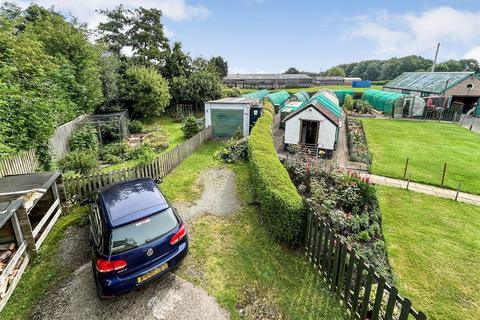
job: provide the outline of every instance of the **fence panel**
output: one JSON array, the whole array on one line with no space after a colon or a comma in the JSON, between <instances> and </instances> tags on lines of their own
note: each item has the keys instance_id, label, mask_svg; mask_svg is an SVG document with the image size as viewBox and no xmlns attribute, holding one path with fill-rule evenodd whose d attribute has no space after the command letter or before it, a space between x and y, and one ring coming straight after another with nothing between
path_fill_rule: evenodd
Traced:
<instances>
[{"instance_id":1,"label":"fence panel","mask_svg":"<svg viewBox=\"0 0 480 320\"><path fill-rule=\"evenodd\" d=\"M211 138L212 134L211 126L204 129L192 138L161 155L155 159L149 164L127 169L122 169L105 173L96 173L84 176L73 178L68 178L64 179L65 186L69 198L74 200L83 199L98 189L111 184L122 181L137 178L149 177L153 179L161 179L169 173L203 144L207 140Z\"/></svg>"},{"instance_id":2,"label":"fence panel","mask_svg":"<svg viewBox=\"0 0 480 320\"><path fill-rule=\"evenodd\" d=\"M9 175L22 174L31 173L37 171L38 167L38 163L34 149L30 149L30 150L22 152L4 159L0 159L0 178Z\"/></svg>"},{"instance_id":3,"label":"fence panel","mask_svg":"<svg viewBox=\"0 0 480 320\"><path fill-rule=\"evenodd\" d=\"M54 155L57 159L62 159L68 151L68 142L69 138L73 131L77 126L80 123L88 116L86 115L82 115L73 120L58 127L55 131L53 135L50 139L51 150Z\"/></svg>"},{"instance_id":4,"label":"fence panel","mask_svg":"<svg viewBox=\"0 0 480 320\"><path fill-rule=\"evenodd\" d=\"M409 299L401 297L395 287L387 284L385 278L376 274L373 267L365 262L363 258L356 255L354 251L333 231L325 221L312 210L308 210L305 246L305 251L311 262L319 269L319 273L323 276L330 288L343 303L348 310L353 319L391 319L400 320L407 319L426 320L426 315L414 309Z\"/></svg>"}]
</instances>

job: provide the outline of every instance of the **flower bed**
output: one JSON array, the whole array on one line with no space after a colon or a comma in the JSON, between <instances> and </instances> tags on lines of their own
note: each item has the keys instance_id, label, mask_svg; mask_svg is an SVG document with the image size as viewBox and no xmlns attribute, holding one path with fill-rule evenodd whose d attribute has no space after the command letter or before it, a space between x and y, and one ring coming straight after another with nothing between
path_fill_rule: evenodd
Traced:
<instances>
[{"instance_id":1,"label":"flower bed","mask_svg":"<svg viewBox=\"0 0 480 320\"><path fill-rule=\"evenodd\" d=\"M359 120L347 117L346 121L347 141L350 161L364 163L368 165L370 163L370 159L365 135L362 122Z\"/></svg>"},{"instance_id":2,"label":"flower bed","mask_svg":"<svg viewBox=\"0 0 480 320\"><path fill-rule=\"evenodd\" d=\"M334 231L352 247L356 250L357 254L363 257L366 262L374 266L378 274L385 276L388 280L392 281L392 275L388 260L381 227L381 216L375 189L367 179L363 179L353 173L345 174L337 170L332 165L324 161L300 156L290 161L286 165L291 178L298 190L312 210L324 218Z\"/></svg>"}]
</instances>

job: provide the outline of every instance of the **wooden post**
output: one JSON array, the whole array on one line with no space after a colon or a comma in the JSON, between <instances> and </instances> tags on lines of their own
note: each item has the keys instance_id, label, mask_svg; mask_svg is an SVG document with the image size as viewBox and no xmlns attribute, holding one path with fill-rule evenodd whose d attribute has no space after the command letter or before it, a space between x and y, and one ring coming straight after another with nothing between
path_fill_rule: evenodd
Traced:
<instances>
[{"instance_id":1,"label":"wooden post","mask_svg":"<svg viewBox=\"0 0 480 320\"><path fill-rule=\"evenodd\" d=\"M27 247L28 251L32 258L34 258L37 254L36 250L35 241L33 237L33 232L28 216L28 214L24 205L22 205L18 208L17 213L17 215L20 227L24 238L27 242Z\"/></svg>"},{"instance_id":2,"label":"wooden post","mask_svg":"<svg viewBox=\"0 0 480 320\"><path fill-rule=\"evenodd\" d=\"M408 168L409 161L409 157L407 157L405 165L403 179L405 180Z\"/></svg>"},{"instance_id":3,"label":"wooden post","mask_svg":"<svg viewBox=\"0 0 480 320\"><path fill-rule=\"evenodd\" d=\"M455 199L455 201L458 201L458 198L461 186L461 183L459 183L456 194Z\"/></svg>"},{"instance_id":4,"label":"wooden post","mask_svg":"<svg viewBox=\"0 0 480 320\"><path fill-rule=\"evenodd\" d=\"M447 167L447 163L444 163L443 173L442 176L441 187L444 187L444 181L446 173Z\"/></svg>"},{"instance_id":5,"label":"wooden post","mask_svg":"<svg viewBox=\"0 0 480 320\"><path fill-rule=\"evenodd\" d=\"M409 190L409 185L411 177L411 175L409 175L409 177L407 181L406 190Z\"/></svg>"}]
</instances>

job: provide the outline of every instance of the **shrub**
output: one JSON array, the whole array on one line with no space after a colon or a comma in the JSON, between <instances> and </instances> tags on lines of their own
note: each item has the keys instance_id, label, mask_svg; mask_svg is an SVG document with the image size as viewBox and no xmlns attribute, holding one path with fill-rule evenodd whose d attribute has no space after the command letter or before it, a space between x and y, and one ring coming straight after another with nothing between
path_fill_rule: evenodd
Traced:
<instances>
[{"instance_id":1,"label":"shrub","mask_svg":"<svg viewBox=\"0 0 480 320\"><path fill-rule=\"evenodd\" d=\"M343 107L345 110L352 111L353 109L354 104L354 100L352 96L350 95L346 95L344 100Z\"/></svg>"},{"instance_id":2,"label":"shrub","mask_svg":"<svg viewBox=\"0 0 480 320\"><path fill-rule=\"evenodd\" d=\"M112 164L120 162L122 159L126 158L126 156L131 148L130 147L126 141L121 141L123 142L113 143L104 146L101 153L101 159L107 162Z\"/></svg>"},{"instance_id":3,"label":"shrub","mask_svg":"<svg viewBox=\"0 0 480 320\"><path fill-rule=\"evenodd\" d=\"M93 151L89 150L77 150L69 152L65 155L65 158L59 161L59 167L64 171L72 171L81 174L85 174L90 172L94 170L98 165L97 156Z\"/></svg>"},{"instance_id":4,"label":"shrub","mask_svg":"<svg viewBox=\"0 0 480 320\"><path fill-rule=\"evenodd\" d=\"M120 127L118 121L118 119L112 119L112 121L100 123L100 132L103 145L104 144L119 140L120 138Z\"/></svg>"},{"instance_id":5,"label":"shrub","mask_svg":"<svg viewBox=\"0 0 480 320\"><path fill-rule=\"evenodd\" d=\"M168 138L168 136L161 130L156 129L158 130L153 131L145 140L145 142L151 146L154 150L158 152L167 149L169 145Z\"/></svg>"},{"instance_id":6,"label":"shrub","mask_svg":"<svg viewBox=\"0 0 480 320\"><path fill-rule=\"evenodd\" d=\"M248 158L247 139L236 139L232 138L226 141L226 145L215 152L215 157L224 162L229 163L236 163L247 160Z\"/></svg>"},{"instance_id":7,"label":"shrub","mask_svg":"<svg viewBox=\"0 0 480 320\"><path fill-rule=\"evenodd\" d=\"M230 88L231 87L223 87L222 90L221 94L222 98L229 97L239 97L241 94L240 90L238 88L234 87Z\"/></svg>"},{"instance_id":8,"label":"shrub","mask_svg":"<svg viewBox=\"0 0 480 320\"><path fill-rule=\"evenodd\" d=\"M291 245L298 244L304 225L305 213L302 199L292 182L286 170L278 159L274 146L271 130L273 120L272 107L267 104L265 110L264 114L260 117L252 131L248 141L248 152L252 174L254 189L260 203L262 215L266 228L277 240Z\"/></svg>"},{"instance_id":9,"label":"shrub","mask_svg":"<svg viewBox=\"0 0 480 320\"><path fill-rule=\"evenodd\" d=\"M198 122L197 118L193 116L188 116L185 120L182 127L182 130L187 138L189 138L193 136L198 133L201 129L201 127Z\"/></svg>"},{"instance_id":10,"label":"shrub","mask_svg":"<svg viewBox=\"0 0 480 320\"><path fill-rule=\"evenodd\" d=\"M142 122L138 120L131 120L128 125L129 132L132 134L145 132L144 131L144 126Z\"/></svg>"},{"instance_id":11,"label":"shrub","mask_svg":"<svg viewBox=\"0 0 480 320\"><path fill-rule=\"evenodd\" d=\"M84 125L74 130L69 139L69 147L71 151L84 150L90 150L95 153L98 151L99 142L98 139L97 132L96 128L90 125Z\"/></svg>"},{"instance_id":12,"label":"shrub","mask_svg":"<svg viewBox=\"0 0 480 320\"><path fill-rule=\"evenodd\" d=\"M155 159L155 153L151 146L145 143L144 143L134 148L131 148L128 153L126 157L130 160L139 160L139 163L145 165L149 164L151 162Z\"/></svg>"}]
</instances>

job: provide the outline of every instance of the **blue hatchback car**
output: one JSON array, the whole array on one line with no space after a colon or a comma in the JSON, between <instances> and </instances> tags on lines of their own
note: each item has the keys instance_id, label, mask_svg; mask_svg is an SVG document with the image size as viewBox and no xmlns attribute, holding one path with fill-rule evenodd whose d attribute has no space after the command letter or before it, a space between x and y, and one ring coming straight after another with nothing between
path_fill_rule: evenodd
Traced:
<instances>
[{"instance_id":1,"label":"blue hatchback car","mask_svg":"<svg viewBox=\"0 0 480 320\"><path fill-rule=\"evenodd\" d=\"M153 280L158 278L163 274L179 265L188 252L188 242L186 228L178 214L172 209L152 179L143 178L119 183L99 190L95 195L91 204L90 223L91 236L93 244L93 256L92 260L94 276L97 287L97 293L100 298L107 298L128 292Z\"/></svg>"}]
</instances>

